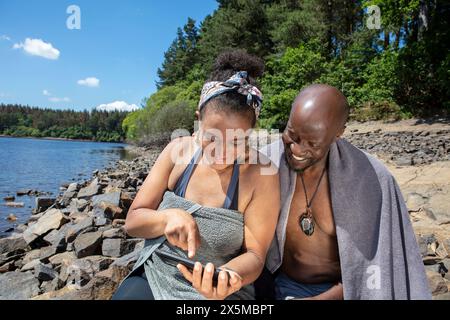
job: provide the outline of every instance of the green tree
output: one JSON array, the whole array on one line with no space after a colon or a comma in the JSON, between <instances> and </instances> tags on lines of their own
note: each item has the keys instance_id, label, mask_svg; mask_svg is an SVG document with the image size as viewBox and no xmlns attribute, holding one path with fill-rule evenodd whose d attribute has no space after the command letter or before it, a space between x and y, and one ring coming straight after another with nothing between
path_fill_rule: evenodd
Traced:
<instances>
[{"instance_id":1,"label":"green tree","mask_svg":"<svg viewBox=\"0 0 450 320\"><path fill-rule=\"evenodd\" d=\"M319 42L313 42L301 45L296 48L287 48L285 53L279 58L270 59L266 64L267 72L262 81L262 86L265 99L260 122L261 127L283 129L289 116L289 111L292 103L295 97L302 88L317 81L324 72L324 67L326 62L326 58L320 54Z\"/></svg>"},{"instance_id":2,"label":"green tree","mask_svg":"<svg viewBox=\"0 0 450 320\"><path fill-rule=\"evenodd\" d=\"M199 50L201 59L207 71L209 69L217 55L226 49L235 48L245 49L250 53L263 57L272 52L273 46L268 28L269 24L266 12L267 1L259 0L233 0L229 1L219 1L219 9L213 13L210 17L207 17L201 25L201 33L199 41Z\"/></svg>"},{"instance_id":3,"label":"green tree","mask_svg":"<svg viewBox=\"0 0 450 320\"><path fill-rule=\"evenodd\" d=\"M199 61L197 55L198 54L197 43L199 39L198 30L195 24L195 20L188 18L188 21L183 29L178 28L177 33L177 37L171 45L164 55L164 61L161 68L158 69L158 75L160 80L157 83L158 88L169 85L174 85L176 82L184 79L192 66Z\"/></svg>"}]
</instances>

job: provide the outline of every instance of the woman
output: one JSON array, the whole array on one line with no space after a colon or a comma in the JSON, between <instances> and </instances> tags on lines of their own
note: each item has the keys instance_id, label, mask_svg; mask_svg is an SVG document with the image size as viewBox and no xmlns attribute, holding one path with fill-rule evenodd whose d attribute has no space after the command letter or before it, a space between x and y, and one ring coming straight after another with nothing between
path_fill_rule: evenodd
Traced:
<instances>
[{"instance_id":1,"label":"woman","mask_svg":"<svg viewBox=\"0 0 450 320\"><path fill-rule=\"evenodd\" d=\"M258 59L242 51L227 52L218 57L209 81L204 85L196 114L201 123L195 137L176 138L163 150L144 182L131 206L126 220L125 229L129 235L147 239L146 244L131 273L122 283L112 299L254 299L254 292L252 284L262 271L267 251L273 238L279 211L279 178L274 172L265 175L260 172L271 165L268 160L253 164L247 163L257 151L248 146L248 136L255 124L261 107L262 95L254 85L254 79L262 74L264 64ZM155 250L168 252L197 261L192 272L182 265L174 266L157 254ZM217 283L213 283L213 272L216 267L221 269Z\"/></svg>"}]
</instances>

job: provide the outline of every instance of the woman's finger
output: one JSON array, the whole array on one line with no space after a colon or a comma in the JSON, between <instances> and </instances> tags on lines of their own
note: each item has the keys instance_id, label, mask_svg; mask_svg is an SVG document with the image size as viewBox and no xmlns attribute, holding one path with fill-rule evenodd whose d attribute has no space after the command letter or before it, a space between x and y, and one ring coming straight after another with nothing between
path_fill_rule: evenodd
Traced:
<instances>
[{"instance_id":1,"label":"woman's finger","mask_svg":"<svg viewBox=\"0 0 450 320\"><path fill-rule=\"evenodd\" d=\"M180 246L180 248L184 250L188 250L188 245L187 240L188 236L186 231L184 230L178 234L178 242Z\"/></svg>"},{"instance_id":2,"label":"woman's finger","mask_svg":"<svg viewBox=\"0 0 450 320\"><path fill-rule=\"evenodd\" d=\"M169 243L175 246L179 246L177 244L177 239L175 235L173 234L170 234L166 235L166 238Z\"/></svg>"},{"instance_id":3,"label":"woman's finger","mask_svg":"<svg viewBox=\"0 0 450 320\"><path fill-rule=\"evenodd\" d=\"M187 280L192 283L193 278L193 274L183 265L182 264L178 264L177 267L178 269L186 279Z\"/></svg>"},{"instance_id":4,"label":"woman's finger","mask_svg":"<svg viewBox=\"0 0 450 320\"><path fill-rule=\"evenodd\" d=\"M192 259L195 255L196 251L200 244L200 238L197 227L193 227L189 228L187 239L187 243L188 257Z\"/></svg>"},{"instance_id":5,"label":"woman's finger","mask_svg":"<svg viewBox=\"0 0 450 320\"><path fill-rule=\"evenodd\" d=\"M220 270L217 288L217 296L220 300L221 299L227 296L228 290L228 274L227 272L222 270L221 272Z\"/></svg>"},{"instance_id":6,"label":"woman's finger","mask_svg":"<svg viewBox=\"0 0 450 320\"><path fill-rule=\"evenodd\" d=\"M213 291L213 287L212 283L214 270L214 266L212 263L208 263L205 267L205 271L204 269L201 286L201 292L208 296L212 295Z\"/></svg>"},{"instance_id":7,"label":"woman's finger","mask_svg":"<svg viewBox=\"0 0 450 320\"><path fill-rule=\"evenodd\" d=\"M200 262L196 262L194 266L193 277L193 282L192 280L193 287L197 289L201 289L202 278L203 268L202 264Z\"/></svg>"}]
</instances>

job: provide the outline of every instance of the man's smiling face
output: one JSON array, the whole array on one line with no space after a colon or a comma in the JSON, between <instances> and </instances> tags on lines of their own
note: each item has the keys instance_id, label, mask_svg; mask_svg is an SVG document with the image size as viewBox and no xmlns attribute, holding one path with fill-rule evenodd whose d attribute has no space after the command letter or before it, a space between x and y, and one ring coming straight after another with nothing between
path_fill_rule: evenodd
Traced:
<instances>
[{"instance_id":1,"label":"man's smiling face","mask_svg":"<svg viewBox=\"0 0 450 320\"><path fill-rule=\"evenodd\" d=\"M289 120L287 125L282 135L282 139L285 147L285 153L286 161L293 170L298 171L302 171L317 164L325 161L331 144L343 133L346 116L346 100L338 90L332 87L321 85L314 85L302 91L296 99L293 104Z\"/></svg>"},{"instance_id":2,"label":"man's smiling face","mask_svg":"<svg viewBox=\"0 0 450 320\"><path fill-rule=\"evenodd\" d=\"M292 169L298 171L302 171L318 162L326 156L330 145L326 129L317 126L310 131L311 126L306 123L302 124L297 124L297 121L293 120L288 122L288 124L282 135L282 137L285 147L285 154L287 162Z\"/></svg>"}]
</instances>

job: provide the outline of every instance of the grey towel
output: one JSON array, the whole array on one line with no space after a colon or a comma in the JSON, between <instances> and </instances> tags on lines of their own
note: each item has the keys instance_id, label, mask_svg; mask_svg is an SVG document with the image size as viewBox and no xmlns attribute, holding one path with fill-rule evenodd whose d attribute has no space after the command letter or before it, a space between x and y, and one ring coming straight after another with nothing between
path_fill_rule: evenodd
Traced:
<instances>
[{"instance_id":1,"label":"grey towel","mask_svg":"<svg viewBox=\"0 0 450 320\"><path fill-rule=\"evenodd\" d=\"M421 257L405 203L400 190L395 180L383 164L372 156L358 149L344 139L339 139L331 147L329 155L328 170L332 205L338 243L344 292L344 299L430 299L431 297ZM284 144L279 140L263 148L261 152L267 155L279 167L282 206L276 232L276 236L270 247L265 266L273 273L281 266L285 240L285 231L296 180L296 173L288 167L284 155Z\"/></svg>"},{"instance_id":2,"label":"grey towel","mask_svg":"<svg viewBox=\"0 0 450 320\"><path fill-rule=\"evenodd\" d=\"M178 196L170 191L166 191L158 209L181 208L192 214L198 226L201 239L201 246L197 251L194 259L205 264L210 261L217 267L226 263L242 253L244 237L244 221L243 214L238 211L221 208L204 207ZM176 267L165 262L157 255L153 253L156 248L187 258L185 251L173 246L163 236L155 239L147 239L139 258L130 274L140 266L144 265L146 275L155 299L170 300L186 299L191 300L204 299L182 275ZM254 289L252 285L244 286L240 291L231 295L226 299L254 299Z\"/></svg>"}]
</instances>

